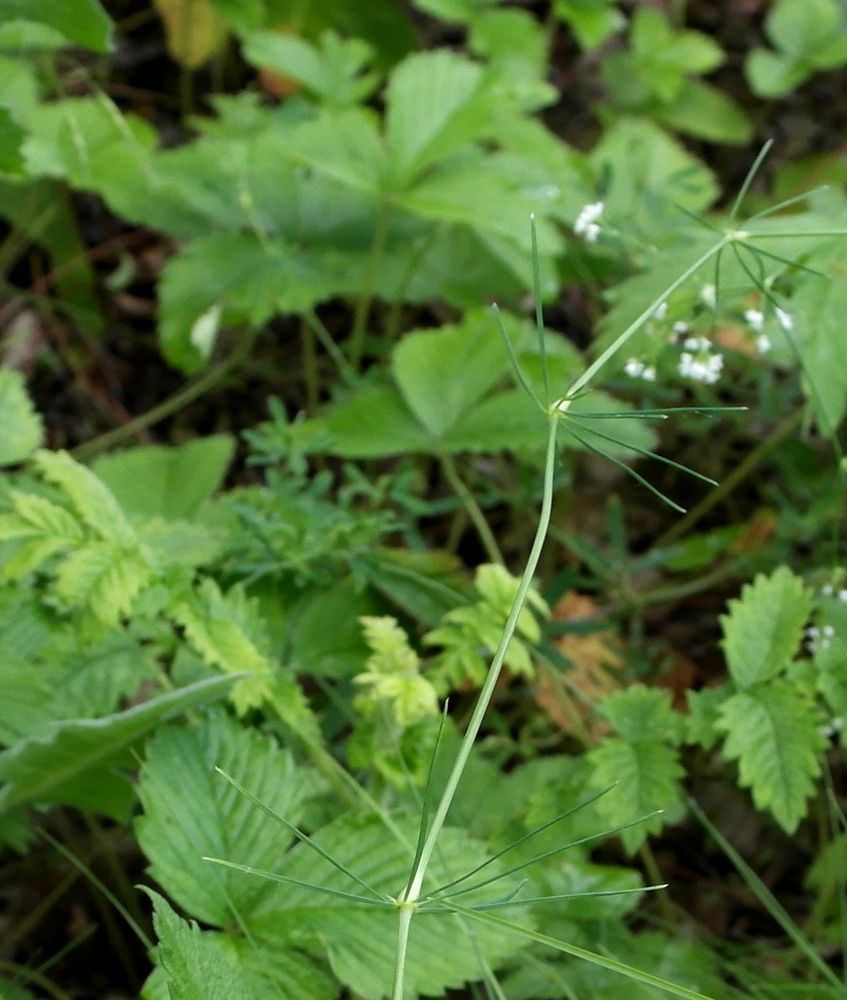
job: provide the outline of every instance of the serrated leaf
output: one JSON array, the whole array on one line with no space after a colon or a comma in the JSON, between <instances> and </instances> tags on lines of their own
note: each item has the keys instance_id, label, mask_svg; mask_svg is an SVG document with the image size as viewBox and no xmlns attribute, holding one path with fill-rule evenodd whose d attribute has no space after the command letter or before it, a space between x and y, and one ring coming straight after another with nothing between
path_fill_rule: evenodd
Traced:
<instances>
[{"instance_id":1,"label":"serrated leaf","mask_svg":"<svg viewBox=\"0 0 847 1000\"><path fill-rule=\"evenodd\" d=\"M265 903L250 924L251 930L283 945L295 940L325 952L336 976L365 1000L382 1000L393 977L397 913L393 907L368 906L296 886L285 886ZM407 994L441 995L445 989L482 977L481 957L497 968L519 946L512 936L456 921L450 914L419 914L413 923L407 965L406 988ZM313 838L321 847L379 892L397 895L406 883L417 831L409 822L402 825L408 843L403 844L389 833L377 817L343 817L323 829ZM463 831L444 829L425 887L448 881L480 863L485 856L482 846ZM348 892L362 893L360 886L301 844L290 853L280 870L285 876ZM495 887L494 897L507 890Z\"/></svg>"},{"instance_id":2,"label":"serrated leaf","mask_svg":"<svg viewBox=\"0 0 847 1000\"><path fill-rule=\"evenodd\" d=\"M157 962L164 970L170 1000L252 1000L256 996L248 988L224 936L203 933L193 921L187 922L181 919L161 896L151 890L146 890L154 903L154 927L159 941L156 952Z\"/></svg>"},{"instance_id":3,"label":"serrated leaf","mask_svg":"<svg viewBox=\"0 0 847 1000\"><path fill-rule=\"evenodd\" d=\"M361 107L339 111L324 111L317 119L305 122L290 133L286 145L285 154L297 162L306 164L323 176L359 192L374 195L381 189L386 171L386 152L373 115Z\"/></svg>"},{"instance_id":4,"label":"serrated leaf","mask_svg":"<svg viewBox=\"0 0 847 1000\"><path fill-rule=\"evenodd\" d=\"M53 723L0 754L0 781L6 782L0 790L0 811L24 803L48 804L60 803L104 813L119 819L125 819L133 797L130 783L116 769L133 766L129 749L161 722L219 699L225 695L234 680L229 677L215 677L163 694L130 709L97 719L69 720Z\"/></svg>"},{"instance_id":5,"label":"serrated leaf","mask_svg":"<svg viewBox=\"0 0 847 1000\"><path fill-rule=\"evenodd\" d=\"M151 445L128 449L97 458L92 464L93 471L109 488L122 508L128 513L150 518L159 516L168 519L190 518L204 501L218 490L233 456L235 441L229 434L216 434L171 447Z\"/></svg>"},{"instance_id":6,"label":"serrated leaf","mask_svg":"<svg viewBox=\"0 0 847 1000\"><path fill-rule=\"evenodd\" d=\"M710 142L741 145L750 141L753 133L752 124L740 106L719 89L699 80L686 80L670 104L660 112L659 117L662 122L680 131Z\"/></svg>"},{"instance_id":7,"label":"serrated leaf","mask_svg":"<svg viewBox=\"0 0 847 1000\"><path fill-rule=\"evenodd\" d=\"M603 699L597 709L608 720L620 736L631 744L652 740L678 742L680 718L672 711L670 692L666 689L646 686L638 682Z\"/></svg>"},{"instance_id":8,"label":"serrated leaf","mask_svg":"<svg viewBox=\"0 0 847 1000\"><path fill-rule=\"evenodd\" d=\"M203 857L220 857L259 868L273 868L292 839L290 832L259 808L214 770L218 766L274 811L296 823L307 777L296 768L290 754L280 749L274 740L219 713L193 728L165 727L149 745L137 790L145 813L135 822L139 842L150 862L150 870L156 879L185 910L205 922L222 927L245 922L274 888L268 883L211 865Z\"/></svg>"},{"instance_id":9,"label":"serrated leaf","mask_svg":"<svg viewBox=\"0 0 847 1000\"><path fill-rule=\"evenodd\" d=\"M235 585L225 595L211 578L205 578L193 594L178 601L172 611L174 618L185 630L186 636L208 664L230 673L249 672L252 676L242 679L232 691L234 705L241 713L262 703L269 695L269 684L274 672L266 651L267 641L255 602L247 598L242 585Z\"/></svg>"},{"instance_id":10,"label":"serrated leaf","mask_svg":"<svg viewBox=\"0 0 847 1000\"><path fill-rule=\"evenodd\" d=\"M96 619L105 625L116 626L120 620L130 614L136 597L154 578L153 569L145 553L138 547L124 548L109 541L87 543L63 559L55 572L55 594L68 607L90 610Z\"/></svg>"},{"instance_id":11,"label":"serrated leaf","mask_svg":"<svg viewBox=\"0 0 847 1000\"><path fill-rule=\"evenodd\" d=\"M678 816L681 797L680 780L684 774L677 750L666 743L652 740L632 744L621 738L608 738L589 752L588 758L592 768L590 783L594 788L603 789L615 786L597 801L597 810L611 826L632 822L657 810L666 810L665 815L655 816L619 833L628 854L633 854L644 842L649 834L658 832L666 822Z\"/></svg>"},{"instance_id":12,"label":"serrated leaf","mask_svg":"<svg viewBox=\"0 0 847 1000\"><path fill-rule=\"evenodd\" d=\"M429 165L468 144L488 125L491 108L491 99L484 86L481 67L446 48L409 56L393 71L387 90L386 135L390 151L391 163L397 183L401 185Z\"/></svg>"},{"instance_id":13,"label":"serrated leaf","mask_svg":"<svg viewBox=\"0 0 847 1000\"><path fill-rule=\"evenodd\" d=\"M26 390L24 377L18 372L8 369L0 369L0 427L4 428L0 441L0 466L16 464L25 460L41 445L44 433L42 421L36 412Z\"/></svg>"},{"instance_id":14,"label":"serrated leaf","mask_svg":"<svg viewBox=\"0 0 847 1000\"><path fill-rule=\"evenodd\" d=\"M711 749L720 737L717 725L720 707L730 695L732 690L728 684L717 687L704 688L696 691L686 690L686 699L689 711L685 719L685 741L697 744L707 750Z\"/></svg>"},{"instance_id":15,"label":"serrated leaf","mask_svg":"<svg viewBox=\"0 0 847 1000\"><path fill-rule=\"evenodd\" d=\"M741 598L728 601L729 614L719 617L724 634L722 645L733 680L743 689L774 677L783 671L797 651L802 637L802 630L811 609L811 595L801 580L783 565L769 576L759 575L742 589Z\"/></svg>"},{"instance_id":16,"label":"serrated leaf","mask_svg":"<svg viewBox=\"0 0 847 1000\"><path fill-rule=\"evenodd\" d=\"M135 541L135 534L117 501L102 481L91 471L74 460L67 452L39 450L33 458L34 465L43 477L63 491L68 497L80 518L102 538L121 546L131 546Z\"/></svg>"},{"instance_id":17,"label":"serrated leaf","mask_svg":"<svg viewBox=\"0 0 847 1000\"><path fill-rule=\"evenodd\" d=\"M108 52L111 45L112 23L98 0L73 0L72 4L64 0L0 0L0 22L21 19L45 25L58 31L69 41L98 52Z\"/></svg>"},{"instance_id":18,"label":"serrated leaf","mask_svg":"<svg viewBox=\"0 0 847 1000\"><path fill-rule=\"evenodd\" d=\"M786 681L777 679L736 694L721 706L718 727L727 733L723 754L727 759L739 761L740 786L750 788L756 808L769 810L786 833L793 833L806 812L806 802L814 789L814 781L821 769L820 756L826 741L819 729L814 706Z\"/></svg>"}]
</instances>

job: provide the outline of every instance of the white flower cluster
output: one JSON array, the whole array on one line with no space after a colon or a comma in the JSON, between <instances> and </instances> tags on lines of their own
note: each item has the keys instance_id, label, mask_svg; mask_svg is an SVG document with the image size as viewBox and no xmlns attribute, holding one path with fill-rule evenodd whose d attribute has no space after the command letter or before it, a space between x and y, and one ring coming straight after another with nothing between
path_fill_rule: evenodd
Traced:
<instances>
[{"instance_id":1,"label":"white flower cluster","mask_svg":"<svg viewBox=\"0 0 847 1000\"><path fill-rule=\"evenodd\" d=\"M813 626L806 628L806 648L808 652L813 653L819 650L829 648L831 641L835 634L834 628L828 624L821 627Z\"/></svg>"},{"instance_id":2,"label":"white flower cluster","mask_svg":"<svg viewBox=\"0 0 847 1000\"><path fill-rule=\"evenodd\" d=\"M836 591L832 585L827 584L820 588L820 595L827 597L837 597L838 600L844 603L847 603L847 589L840 589Z\"/></svg>"},{"instance_id":3,"label":"white flower cluster","mask_svg":"<svg viewBox=\"0 0 847 1000\"><path fill-rule=\"evenodd\" d=\"M573 226L573 230L576 235L583 236L587 242L594 243L600 234L600 226L596 223L604 211L604 204L601 200L584 206L581 210Z\"/></svg>"},{"instance_id":4,"label":"white flower cluster","mask_svg":"<svg viewBox=\"0 0 847 1000\"><path fill-rule=\"evenodd\" d=\"M647 366L641 361L635 358L630 358L624 366L624 370L627 375L633 378L640 378L646 381L653 382L656 380L656 371L655 367Z\"/></svg>"},{"instance_id":5,"label":"white flower cluster","mask_svg":"<svg viewBox=\"0 0 847 1000\"><path fill-rule=\"evenodd\" d=\"M821 726L819 730L824 737L831 738L836 736L843 732L844 728L844 719L841 717L834 717L829 724Z\"/></svg>"},{"instance_id":6,"label":"white flower cluster","mask_svg":"<svg viewBox=\"0 0 847 1000\"><path fill-rule=\"evenodd\" d=\"M723 370L724 360L722 355L711 351L712 344L708 339L700 337L691 337L685 339L678 367L681 376L708 384L715 384L719 379Z\"/></svg>"}]
</instances>

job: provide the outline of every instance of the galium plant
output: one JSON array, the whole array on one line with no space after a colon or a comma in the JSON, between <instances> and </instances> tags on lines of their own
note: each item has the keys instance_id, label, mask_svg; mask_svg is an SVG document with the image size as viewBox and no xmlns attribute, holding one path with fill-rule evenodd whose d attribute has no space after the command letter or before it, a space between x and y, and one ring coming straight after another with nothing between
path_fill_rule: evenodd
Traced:
<instances>
[{"instance_id":1,"label":"galium plant","mask_svg":"<svg viewBox=\"0 0 847 1000\"><path fill-rule=\"evenodd\" d=\"M510 867L507 854L587 804L581 802L465 872L444 877L438 868L441 839L449 836L448 818L527 600L550 523L558 437L563 427L586 448L608 457L674 509L683 510L637 472L610 454L609 445L620 446L621 441L597 428L593 421L612 421L633 414L613 412L580 413L577 404L590 390L592 381L648 323L664 316L669 300L711 263L715 282L704 298L714 306L723 276L720 263L727 252L773 306L780 327L789 333L788 312L775 304L767 283L754 272L772 259L791 264L767 249L767 240L778 236L792 237L793 231L760 230L756 223L775 212L776 208L738 223L736 218L763 151L738 197L727 228L715 234L715 240L632 321L560 395L553 394L549 379L538 277L536 268L536 323L541 370L540 393L524 371L499 314L496 319L517 380L534 403L547 426L542 502L536 533L497 647L445 784L436 798L431 772L424 794L411 866L403 888L390 893L379 889L324 848L320 839L306 836L227 774L223 775L233 786L349 881L350 890L327 884L312 884L312 890L345 898L353 905L395 911L397 923L392 1000L402 1000L419 989L415 977L409 985L409 945L416 918L435 913L450 914L468 929L474 922L539 942L682 997L703 995L606 957L533 931L531 923L507 921L489 911L511 907L525 915L532 907L567 898L560 895L522 898L522 884L510 880L526 868L574 846L571 842ZM387 641L406 664L407 692L415 691L415 710L431 714L431 690L424 691L417 673L417 658L401 637L389 629L379 644ZM721 365L699 356L710 352L712 342L685 338L681 366L694 381L716 382ZM218 858L207 858L222 867L288 885L304 886L288 872L281 874ZM371 670L360 682L396 701L398 679L388 682L374 660ZM577 227L590 242L599 239L602 204L588 206ZM639 420L665 420L670 414L744 408L690 406L637 411ZM629 818L609 832L637 830L638 825L655 828L661 810ZM492 899L485 891L505 880L506 894ZM623 443L630 451L666 461L652 451ZM748 318L754 331L762 329L758 313ZM594 797L614 796L615 788L597 790ZM726 714L723 726L732 733L734 724L731 714ZM609 718L623 719L627 710L622 699L620 712ZM375 620L365 622L375 642ZM677 463L669 462L677 468L711 481ZM483 961L482 974L489 981L492 973ZM634 845L644 840L636 831L630 841ZM538 259L533 225L534 262ZM480 877L486 867L492 874Z\"/></svg>"}]
</instances>

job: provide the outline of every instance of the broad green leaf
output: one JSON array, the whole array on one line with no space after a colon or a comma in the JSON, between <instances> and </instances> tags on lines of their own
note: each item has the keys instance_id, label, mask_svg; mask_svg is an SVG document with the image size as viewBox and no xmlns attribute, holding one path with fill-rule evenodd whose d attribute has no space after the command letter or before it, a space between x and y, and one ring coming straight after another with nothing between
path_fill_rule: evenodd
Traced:
<instances>
[{"instance_id":1,"label":"broad green leaf","mask_svg":"<svg viewBox=\"0 0 847 1000\"><path fill-rule=\"evenodd\" d=\"M130 782L116 769L133 767L131 747L163 722L192 709L196 709L224 697L233 681L232 677L215 677L163 694L130 709L97 719L70 720L53 723L0 754L0 781L6 782L0 789L0 811L25 803L43 804L60 803L104 813L119 819L125 819L133 797Z\"/></svg>"},{"instance_id":2,"label":"broad green leaf","mask_svg":"<svg viewBox=\"0 0 847 1000\"><path fill-rule=\"evenodd\" d=\"M431 439L409 410L399 392L391 386L369 386L355 393L345 400L329 408L325 415L313 422L316 445L321 444L321 449L348 458L373 458L408 452L428 452L431 447ZM325 447L322 443L323 435L329 436Z\"/></svg>"},{"instance_id":3,"label":"broad green leaf","mask_svg":"<svg viewBox=\"0 0 847 1000\"><path fill-rule=\"evenodd\" d=\"M235 441L230 435L217 433L181 445L168 447L151 445L128 449L97 458L92 464L93 471L104 481L126 513L150 518L158 516L169 520L192 517L203 502L219 489L233 456Z\"/></svg>"},{"instance_id":4,"label":"broad green leaf","mask_svg":"<svg viewBox=\"0 0 847 1000\"><path fill-rule=\"evenodd\" d=\"M635 220L649 227L658 205L669 206L675 202L693 212L701 211L713 202L718 191L714 176L708 169L658 126L646 119L624 118L612 125L591 152L589 160L598 176L605 176L607 189L604 201L609 219ZM679 219L679 212L675 209L674 218Z\"/></svg>"},{"instance_id":5,"label":"broad green leaf","mask_svg":"<svg viewBox=\"0 0 847 1000\"><path fill-rule=\"evenodd\" d=\"M0 0L0 22L22 19L45 25L58 31L69 41L98 52L109 52L111 45L112 23L98 0L15 0Z\"/></svg>"},{"instance_id":6,"label":"broad green leaf","mask_svg":"<svg viewBox=\"0 0 847 1000\"><path fill-rule=\"evenodd\" d=\"M492 98L485 87L482 68L446 48L408 56L392 73L387 90L386 136L396 185L402 186L426 167L471 143L487 125L492 108Z\"/></svg>"},{"instance_id":7,"label":"broad green leaf","mask_svg":"<svg viewBox=\"0 0 847 1000\"><path fill-rule=\"evenodd\" d=\"M120 547L132 547L136 541L135 533L117 501L104 483L91 471L76 461L66 451L55 451L39 450L34 456L33 461L38 472L47 480L65 493L81 519L103 539Z\"/></svg>"},{"instance_id":8,"label":"broad green leaf","mask_svg":"<svg viewBox=\"0 0 847 1000\"><path fill-rule=\"evenodd\" d=\"M257 326L267 321L274 313L297 312L311 307L334 290L332 278L314 255L250 233L212 233L194 241L168 262L159 286L161 314L160 337L163 352L170 362L186 372L197 371L212 355L217 322L207 333L203 321L211 319L218 309L220 321Z\"/></svg>"},{"instance_id":9,"label":"broad green leaf","mask_svg":"<svg viewBox=\"0 0 847 1000\"><path fill-rule=\"evenodd\" d=\"M294 941L325 953L337 977L364 1000L379 1000L384 997L393 972L397 918L396 908L365 905L298 886L279 886L249 923L251 931L284 945ZM443 913L421 914L413 922L408 958L406 988L410 997L420 993L435 995L482 977L481 958L496 968L515 952L516 942L507 935L492 933ZM416 832L411 824L403 823L407 844L397 841L376 816L340 818L314 835L315 842L377 891L396 896L407 882ZM481 845L460 830L444 829L424 889L449 881L479 864L486 857ZM299 844L275 870L291 878L346 892L364 894L361 887L305 846ZM496 885L486 890L489 898L499 898L511 887ZM472 905L474 895L455 897Z\"/></svg>"},{"instance_id":10,"label":"broad green leaf","mask_svg":"<svg viewBox=\"0 0 847 1000\"><path fill-rule=\"evenodd\" d=\"M646 686L638 683L604 698L598 707L598 711L608 720L620 736L630 743L639 743L651 740L677 742L680 734L680 718L672 711L670 692L666 689Z\"/></svg>"},{"instance_id":11,"label":"broad green leaf","mask_svg":"<svg viewBox=\"0 0 847 1000\"><path fill-rule=\"evenodd\" d=\"M0 466L15 464L26 460L42 443L44 431L41 419L35 410L26 389L24 377L18 372L10 369L0 369L0 426L3 430L0 439Z\"/></svg>"},{"instance_id":12,"label":"broad green leaf","mask_svg":"<svg viewBox=\"0 0 847 1000\"><path fill-rule=\"evenodd\" d=\"M745 74L753 91L759 96L771 99L781 97L789 93L806 78L807 72L805 67L796 63L788 56L765 49L755 48L749 53L745 65Z\"/></svg>"},{"instance_id":13,"label":"broad green leaf","mask_svg":"<svg viewBox=\"0 0 847 1000\"><path fill-rule=\"evenodd\" d=\"M275 888L270 884L208 863L203 857L217 857L260 868L274 868L293 836L214 770L219 766L275 812L296 823L307 777L296 769L291 756L272 739L217 712L197 727L163 727L148 746L137 791L145 813L135 822L139 842L149 861L151 874L187 912L209 924L225 927L243 924Z\"/></svg>"},{"instance_id":14,"label":"broad green leaf","mask_svg":"<svg viewBox=\"0 0 847 1000\"><path fill-rule=\"evenodd\" d=\"M52 693L47 678L41 676L32 663L18 656L3 655L0 659L0 688L4 692L0 702L0 745L9 746L51 721L51 714L48 708Z\"/></svg>"},{"instance_id":15,"label":"broad green leaf","mask_svg":"<svg viewBox=\"0 0 847 1000\"><path fill-rule=\"evenodd\" d=\"M342 106L358 103L368 97L379 81L375 73L362 73L372 58L372 47L359 38L343 39L333 31L322 34L318 45L313 45L303 38L293 34L261 30L248 35L243 39L243 53L248 62L263 69L268 69L300 83L310 92L331 105Z\"/></svg>"},{"instance_id":16,"label":"broad green leaf","mask_svg":"<svg viewBox=\"0 0 847 1000\"><path fill-rule=\"evenodd\" d=\"M590 50L596 48L611 35L623 28L626 23L625 17L617 8L615 0L554 0L554 10L557 17L567 22L582 48Z\"/></svg>"},{"instance_id":17,"label":"broad green leaf","mask_svg":"<svg viewBox=\"0 0 847 1000\"><path fill-rule=\"evenodd\" d=\"M670 105L662 109L658 116L661 121L680 131L711 142L740 145L749 142L753 133L752 124L741 108L722 91L699 80L686 80Z\"/></svg>"},{"instance_id":18,"label":"broad green leaf","mask_svg":"<svg viewBox=\"0 0 847 1000\"><path fill-rule=\"evenodd\" d=\"M386 154L382 138L377 128L374 115L361 107L337 111L326 111L314 120L304 122L291 132L286 141L285 155L298 162L306 164L324 177L360 192L373 195L382 188L386 169ZM372 211L379 210L375 204Z\"/></svg>"},{"instance_id":19,"label":"broad green leaf","mask_svg":"<svg viewBox=\"0 0 847 1000\"><path fill-rule=\"evenodd\" d=\"M407 404L426 430L437 440L459 421L462 415L489 392L503 376L509 363L508 356L497 329L495 317L487 310L468 314L460 325L442 327L437 331L419 331L406 334L392 354L392 367L396 381ZM514 340L522 331L520 324L505 319Z\"/></svg>"},{"instance_id":20,"label":"broad green leaf","mask_svg":"<svg viewBox=\"0 0 847 1000\"><path fill-rule=\"evenodd\" d=\"M803 628L811 609L811 596L801 580L783 565L769 576L759 575L742 589L741 598L728 601L729 614L719 617L724 635L722 644L732 678L740 688L745 689L777 676L786 668L797 651L802 638Z\"/></svg>"},{"instance_id":21,"label":"broad green leaf","mask_svg":"<svg viewBox=\"0 0 847 1000\"><path fill-rule=\"evenodd\" d=\"M817 714L813 705L786 680L772 679L734 695L721 706L718 727L727 733L723 754L727 759L739 761L740 786L750 788L756 808L769 811L788 834L793 833L806 812L806 803L814 788L814 779L820 774L820 759L826 740L819 730Z\"/></svg>"},{"instance_id":22,"label":"broad green leaf","mask_svg":"<svg viewBox=\"0 0 847 1000\"><path fill-rule=\"evenodd\" d=\"M469 36L469 46L474 53L485 59L508 67L511 72L532 77L544 77L547 64L547 38L544 28L538 19L530 12L517 9L494 9L479 13L473 19Z\"/></svg>"},{"instance_id":23,"label":"broad green leaf","mask_svg":"<svg viewBox=\"0 0 847 1000\"><path fill-rule=\"evenodd\" d=\"M619 833L627 853L632 854L644 843L649 833L657 833L665 823L679 817L681 796L680 780L684 774L677 749L664 742L652 739L632 744L623 738L613 737L604 740L587 754L592 770L591 783L595 788L604 789L614 785L597 803L597 811L612 826L633 822L658 810L665 810L664 815L655 815Z\"/></svg>"},{"instance_id":24,"label":"broad green leaf","mask_svg":"<svg viewBox=\"0 0 847 1000\"><path fill-rule=\"evenodd\" d=\"M732 693L732 688L728 685L686 691L686 700L689 714L685 717L685 742L695 743L707 750L711 749L721 736L717 728L720 707Z\"/></svg>"},{"instance_id":25,"label":"broad green leaf","mask_svg":"<svg viewBox=\"0 0 847 1000\"><path fill-rule=\"evenodd\" d=\"M839 22L844 15L836 0L778 0L771 9L765 23L765 30L772 43L784 52L798 59L813 60L817 49L831 40L833 35L839 31Z\"/></svg>"}]
</instances>

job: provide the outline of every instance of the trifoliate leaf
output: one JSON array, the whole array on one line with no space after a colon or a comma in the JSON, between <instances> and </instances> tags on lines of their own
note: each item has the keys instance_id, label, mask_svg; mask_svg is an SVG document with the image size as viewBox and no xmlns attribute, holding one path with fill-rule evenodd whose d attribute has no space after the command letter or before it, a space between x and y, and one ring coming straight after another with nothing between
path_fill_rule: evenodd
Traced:
<instances>
[{"instance_id":1,"label":"trifoliate leaf","mask_svg":"<svg viewBox=\"0 0 847 1000\"><path fill-rule=\"evenodd\" d=\"M26 391L24 378L19 372L3 368L0 372L0 426L3 430L0 440L0 466L15 464L24 461L41 445L43 438L43 425Z\"/></svg>"},{"instance_id":2,"label":"trifoliate leaf","mask_svg":"<svg viewBox=\"0 0 847 1000\"><path fill-rule=\"evenodd\" d=\"M218 766L274 811L295 823L304 790L305 775L296 769L290 754L280 749L274 740L219 713L192 728L163 727L149 746L142 769L138 792L145 813L136 822L137 838L149 860L152 875L184 909L205 922L223 927L242 924L273 890L273 885L208 863L202 857L218 857L260 868L274 868L293 837L288 830L248 799L214 769Z\"/></svg>"},{"instance_id":3,"label":"trifoliate leaf","mask_svg":"<svg viewBox=\"0 0 847 1000\"><path fill-rule=\"evenodd\" d=\"M658 810L665 810L665 814L652 817L619 833L628 854L634 853L647 838L648 834L658 832L666 822L678 818L681 798L680 780L684 774L677 750L663 741L653 740L631 743L621 738L608 738L589 752L588 757L592 767L591 784L596 788L604 789L615 785L597 801L597 810L612 826L632 822Z\"/></svg>"},{"instance_id":4,"label":"trifoliate leaf","mask_svg":"<svg viewBox=\"0 0 847 1000\"><path fill-rule=\"evenodd\" d=\"M393 906L371 906L297 886L281 886L250 921L250 930L284 946L293 940L325 953L337 977L364 1000L382 1000L393 975L398 912ZM521 945L513 936L472 923L468 925L448 913L419 914L412 923L405 988L408 994L442 995L444 990L481 977L483 959L496 969ZM405 887L414 850L416 828L405 822L399 827L405 843L397 839L376 816L340 818L313 836L316 843L377 891L395 896ZM443 831L424 889L455 879L485 859L485 849L463 831L448 828ZM277 869L287 877L341 891L365 895L363 888L305 846L299 844ZM489 898L500 898L515 884L488 887ZM456 901L473 905L473 895L455 897Z\"/></svg>"},{"instance_id":5,"label":"trifoliate leaf","mask_svg":"<svg viewBox=\"0 0 847 1000\"><path fill-rule=\"evenodd\" d=\"M781 679L770 679L767 684L758 684L734 695L721 706L718 728L727 733L723 751L725 758L738 760L741 786L750 788L757 808L770 811L782 828L789 834L794 832L805 813L807 800L814 790L814 781L821 769L820 756L826 740L820 732L814 706L789 683Z\"/></svg>"},{"instance_id":6,"label":"trifoliate leaf","mask_svg":"<svg viewBox=\"0 0 847 1000\"><path fill-rule=\"evenodd\" d=\"M797 651L801 640L803 627L811 609L811 596L801 580L783 565L767 577L759 573L752 583L744 586L740 598L729 601L729 614L719 618L725 636L722 644L732 678L743 690L774 677L783 671Z\"/></svg>"}]
</instances>

